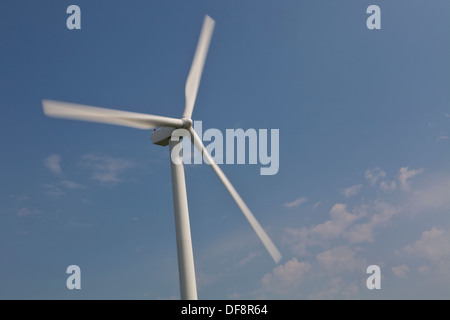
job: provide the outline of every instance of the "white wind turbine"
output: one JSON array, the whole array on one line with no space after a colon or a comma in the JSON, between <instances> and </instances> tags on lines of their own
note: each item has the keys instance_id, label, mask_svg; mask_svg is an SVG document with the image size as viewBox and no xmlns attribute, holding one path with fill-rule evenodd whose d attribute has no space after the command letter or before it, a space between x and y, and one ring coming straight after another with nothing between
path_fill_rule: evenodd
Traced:
<instances>
[{"instance_id":1,"label":"white wind turbine","mask_svg":"<svg viewBox=\"0 0 450 320\"><path fill-rule=\"evenodd\" d=\"M185 87L185 107L183 115L180 119L89 106L49 100L42 100L44 114L53 117L87 121L126 126L141 129L152 129L158 127L162 127L152 133L151 139L154 144L170 147L173 198L176 229L176 236L181 299L197 300L197 294L192 246L190 228L184 170L180 153L181 147L180 136L190 135L191 140L195 147L202 153L205 160L212 168L224 185L276 263L282 258L280 253L254 216L233 186L222 171L209 154L199 137L193 129L191 118L203 69L215 23L209 16L205 16L204 22L192 64ZM174 157L171 153L175 148Z\"/></svg>"}]
</instances>

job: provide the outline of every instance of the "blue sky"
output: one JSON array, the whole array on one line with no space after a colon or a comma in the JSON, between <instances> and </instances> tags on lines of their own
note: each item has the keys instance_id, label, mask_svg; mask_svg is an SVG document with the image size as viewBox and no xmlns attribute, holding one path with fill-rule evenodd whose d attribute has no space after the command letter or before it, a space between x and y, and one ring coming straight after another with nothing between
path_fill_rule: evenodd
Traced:
<instances>
[{"instance_id":1,"label":"blue sky","mask_svg":"<svg viewBox=\"0 0 450 320\"><path fill-rule=\"evenodd\" d=\"M0 135L1 160L0 173L0 299L179 299L178 275L168 149L151 144L149 131L44 117L40 101L45 98L180 118L184 107L184 87L205 13L217 21L192 118L203 121L203 128L280 129L280 171L274 176L260 176L260 165L222 165L223 170L282 253L283 259L276 266L212 170L206 164L185 166L199 299L377 299L450 298L450 139L450 5L447 1L172 1L3 1L0 5ZM65 269L73 263L81 267L82 290L67 290ZM66 8L73 3L81 7L81 30L66 29ZM366 8L373 3L381 7L381 30L366 29ZM366 289L366 268L374 263L381 267L381 290Z\"/></svg>"}]
</instances>

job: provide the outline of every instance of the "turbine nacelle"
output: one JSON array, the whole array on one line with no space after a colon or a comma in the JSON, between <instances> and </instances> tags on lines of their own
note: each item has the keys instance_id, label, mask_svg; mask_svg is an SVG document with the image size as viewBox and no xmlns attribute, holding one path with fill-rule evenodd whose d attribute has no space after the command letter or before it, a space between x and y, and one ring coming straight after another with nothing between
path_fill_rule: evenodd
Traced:
<instances>
[{"instance_id":1,"label":"turbine nacelle","mask_svg":"<svg viewBox=\"0 0 450 320\"><path fill-rule=\"evenodd\" d=\"M151 137L152 143L158 145L162 146L166 146L168 145L172 135L173 131L177 129L185 129L187 133L190 128L191 128L193 123L192 119L186 117L182 118L181 117L182 124L179 128L169 127L162 127L157 129L152 133Z\"/></svg>"},{"instance_id":2,"label":"turbine nacelle","mask_svg":"<svg viewBox=\"0 0 450 320\"><path fill-rule=\"evenodd\" d=\"M158 145L162 146L166 146L168 145L171 138L172 133L175 129L176 128L166 127L156 129L152 134L151 137L152 143Z\"/></svg>"}]
</instances>

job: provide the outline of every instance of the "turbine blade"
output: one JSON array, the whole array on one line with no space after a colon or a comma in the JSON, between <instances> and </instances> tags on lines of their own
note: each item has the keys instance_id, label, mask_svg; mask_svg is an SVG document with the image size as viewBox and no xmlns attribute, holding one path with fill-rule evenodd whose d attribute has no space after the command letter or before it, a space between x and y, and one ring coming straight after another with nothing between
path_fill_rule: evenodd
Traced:
<instances>
[{"instance_id":1,"label":"turbine blade","mask_svg":"<svg viewBox=\"0 0 450 320\"><path fill-rule=\"evenodd\" d=\"M150 129L161 126L170 127L182 127L183 121L179 119L145 114L111 109L95 107L71 103L49 100L43 100L42 102L44 114L50 117L62 118L76 120L80 120L101 123L111 124L142 129Z\"/></svg>"},{"instance_id":2,"label":"turbine blade","mask_svg":"<svg viewBox=\"0 0 450 320\"><path fill-rule=\"evenodd\" d=\"M185 109L183 115L183 117L191 118L197 94L201 77L209 47L210 42L212 35L214 29L215 21L206 14L204 21L202 29L194 57L188 77L186 82L185 91L185 100L186 98Z\"/></svg>"},{"instance_id":3,"label":"turbine blade","mask_svg":"<svg viewBox=\"0 0 450 320\"><path fill-rule=\"evenodd\" d=\"M194 129L190 126L189 131L191 135L191 139L194 145L203 155L205 159L211 166L213 170L219 178L234 200L260 239L275 262L276 263L280 262L281 257L280 253L269 237L254 216L231 183L220 168L214 161L206 149L201 140L198 136Z\"/></svg>"}]
</instances>

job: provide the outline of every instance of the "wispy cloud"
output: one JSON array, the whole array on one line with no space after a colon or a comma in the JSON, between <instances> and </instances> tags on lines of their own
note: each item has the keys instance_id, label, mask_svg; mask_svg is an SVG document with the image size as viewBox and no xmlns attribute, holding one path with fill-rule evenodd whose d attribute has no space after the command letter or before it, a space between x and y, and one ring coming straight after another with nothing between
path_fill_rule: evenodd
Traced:
<instances>
[{"instance_id":1,"label":"wispy cloud","mask_svg":"<svg viewBox=\"0 0 450 320\"><path fill-rule=\"evenodd\" d=\"M237 266L241 267L246 265L260 254L256 253L257 252L250 252L249 255L244 258L237 263Z\"/></svg>"},{"instance_id":2,"label":"wispy cloud","mask_svg":"<svg viewBox=\"0 0 450 320\"><path fill-rule=\"evenodd\" d=\"M61 156L57 154L53 154L44 159L44 165L53 173L57 175L59 182L51 184L47 183L41 184L45 190L45 194L51 196L60 196L65 194L64 189L78 189L86 187L70 180L64 179L65 178L62 171L61 166Z\"/></svg>"},{"instance_id":3,"label":"wispy cloud","mask_svg":"<svg viewBox=\"0 0 450 320\"><path fill-rule=\"evenodd\" d=\"M81 229L92 228L93 226L93 224L91 223L84 223L71 220L66 225L67 228L77 229Z\"/></svg>"},{"instance_id":4,"label":"wispy cloud","mask_svg":"<svg viewBox=\"0 0 450 320\"><path fill-rule=\"evenodd\" d=\"M450 186L450 176L447 174L443 174L438 176L430 178L422 178L420 185L413 189L408 193L409 196L408 201L405 201L405 212L416 214L447 211L450 207L450 198L449 194Z\"/></svg>"},{"instance_id":5,"label":"wispy cloud","mask_svg":"<svg viewBox=\"0 0 450 320\"><path fill-rule=\"evenodd\" d=\"M343 195L347 197L353 196L357 194L361 191L362 185L363 184L358 184L344 189L342 191Z\"/></svg>"},{"instance_id":6,"label":"wispy cloud","mask_svg":"<svg viewBox=\"0 0 450 320\"><path fill-rule=\"evenodd\" d=\"M61 185L68 189L78 189L85 188L85 186L74 182L69 180L64 180L60 182Z\"/></svg>"},{"instance_id":7,"label":"wispy cloud","mask_svg":"<svg viewBox=\"0 0 450 320\"><path fill-rule=\"evenodd\" d=\"M399 180L401 189L405 191L409 191L410 189L410 184L408 180L419 174L423 173L423 169L416 169L418 170L413 169L409 170L408 167L402 167L399 172Z\"/></svg>"},{"instance_id":8,"label":"wispy cloud","mask_svg":"<svg viewBox=\"0 0 450 320\"><path fill-rule=\"evenodd\" d=\"M265 274L261 281L262 286L259 292L262 294L271 293L280 296L285 296L289 297L293 291L298 291L306 276L313 266L307 261L298 262L297 258L293 258L283 265L278 266L270 273Z\"/></svg>"},{"instance_id":9,"label":"wispy cloud","mask_svg":"<svg viewBox=\"0 0 450 320\"><path fill-rule=\"evenodd\" d=\"M347 209L347 205L341 203L337 203L332 207L330 211L330 215L331 219L325 222L326 223L319 224L311 228L310 231L311 235L317 235L324 239L333 239L339 236L343 232L355 221L360 217L356 214L350 213Z\"/></svg>"},{"instance_id":10,"label":"wispy cloud","mask_svg":"<svg viewBox=\"0 0 450 320\"><path fill-rule=\"evenodd\" d=\"M16 195L10 195L9 198L19 203L22 203L31 200L31 197L26 194L20 194Z\"/></svg>"},{"instance_id":11,"label":"wispy cloud","mask_svg":"<svg viewBox=\"0 0 450 320\"><path fill-rule=\"evenodd\" d=\"M397 266L391 268L392 272L398 277L403 278L407 278L407 272L410 270L408 266L404 264Z\"/></svg>"},{"instance_id":12,"label":"wispy cloud","mask_svg":"<svg viewBox=\"0 0 450 320\"><path fill-rule=\"evenodd\" d=\"M395 215L401 212L401 208L390 204L380 200L376 200L366 205L364 205L358 208L360 211L364 212L364 216L370 217L368 221L355 225L341 236L346 239L351 243L374 242L374 233L375 229L386 226Z\"/></svg>"},{"instance_id":13,"label":"wispy cloud","mask_svg":"<svg viewBox=\"0 0 450 320\"><path fill-rule=\"evenodd\" d=\"M62 174L61 164L61 158L60 156L56 154L53 154L44 159L44 163L47 168L52 172L59 175Z\"/></svg>"},{"instance_id":14,"label":"wispy cloud","mask_svg":"<svg viewBox=\"0 0 450 320\"><path fill-rule=\"evenodd\" d=\"M384 180L382 179L386 178L386 172L379 168L378 166L373 169L369 169L365 171L364 177L369 181L370 185L375 186L378 181L380 180L379 187L382 191L389 192L395 190L399 186L401 190L406 191L410 191L410 180L417 175L423 173L423 168L417 169L409 169L408 167L404 167L400 168L397 178L398 178L399 185L393 180L389 181L388 179ZM354 186L344 190L344 196L346 191L350 194L353 190L352 188L357 186Z\"/></svg>"},{"instance_id":15,"label":"wispy cloud","mask_svg":"<svg viewBox=\"0 0 450 320\"><path fill-rule=\"evenodd\" d=\"M65 193L59 186L51 184L44 183L40 185L44 188L44 193L48 196L52 197L56 197L64 195Z\"/></svg>"},{"instance_id":16,"label":"wispy cloud","mask_svg":"<svg viewBox=\"0 0 450 320\"><path fill-rule=\"evenodd\" d=\"M337 203L333 205L329 212L329 219L324 222L308 227L294 228L290 227L285 229L284 238L284 242L288 244L294 254L302 256L308 253L308 248L325 244L330 240L338 239L345 241L349 244L360 244L366 242L373 242L375 238L375 233L377 229L387 226L395 216L402 212L412 210L409 199L402 204L393 204L380 198L376 198L350 207L346 204L342 203ZM442 190L446 190L445 185L438 185L442 192L426 192L419 190L414 191L409 198L417 199L423 204L414 206L417 211L419 207L422 211L435 205L443 207L442 199L446 198ZM402 167L399 171L398 180L403 190L411 191L410 179L423 172L423 169L414 170L407 167ZM373 184L381 178L385 178L386 175L384 171L377 167L375 169L367 170L365 176L369 184ZM386 191L395 189L397 185L394 181L388 182L383 180L380 184L380 188ZM362 188L362 183L348 188L344 194L353 194L357 192Z\"/></svg>"},{"instance_id":17,"label":"wispy cloud","mask_svg":"<svg viewBox=\"0 0 450 320\"><path fill-rule=\"evenodd\" d=\"M295 257L291 259L283 265L275 267L271 273L265 274L261 280L261 286L254 294L260 298L273 297L288 299L306 298L316 299L327 299L338 297L355 297L359 290L356 282L348 282L342 279L340 275L344 273L352 274L358 270L364 269L367 263L365 260L357 256L355 251L346 246L338 246L320 253L310 258L310 261L300 261ZM325 283L321 281L316 281L319 279L323 280L329 278ZM305 296L305 292L311 292L311 289L315 291ZM312 283L315 289L310 288ZM319 283L324 286L320 287Z\"/></svg>"},{"instance_id":18,"label":"wispy cloud","mask_svg":"<svg viewBox=\"0 0 450 320\"><path fill-rule=\"evenodd\" d=\"M424 257L430 260L436 261L440 261L445 257L450 257L450 238L447 232L443 228L433 227L431 229L423 232L421 238L411 245L408 245L403 248L404 252L412 256L420 257Z\"/></svg>"},{"instance_id":19,"label":"wispy cloud","mask_svg":"<svg viewBox=\"0 0 450 320\"><path fill-rule=\"evenodd\" d=\"M24 207L17 211L17 216L22 217L27 217L27 216L39 214L39 211L36 209L31 209L27 207Z\"/></svg>"},{"instance_id":20,"label":"wispy cloud","mask_svg":"<svg viewBox=\"0 0 450 320\"><path fill-rule=\"evenodd\" d=\"M286 264L274 268L273 272L265 275L261 281L261 290L254 294L257 296L283 298L311 298L315 299L336 298L357 298L361 287L361 277L364 278L366 267L371 264L377 264L385 270L392 271L391 276L410 279L419 274L424 277L440 278L445 276L450 286L450 230L446 225L426 229L417 240L408 245L403 242L395 242L395 237L389 241L389 248L383 258L378 254L373 255L372 248L377 247L376 253L379 249L378 241L381 236L389 236L388 228L398 231L404 230L398 223L414 214L440 214L450 209L450 199L448 191L450 187L450 175L425 176L420 178L420 183L412 184L424 170L405 167L400 168L392 179L382 170L377 167L366 171L366 184L361 183L363 189L367 185L372 185L373 197L369 194L359 197L347 198L348 203L335 203L329 210L329 216L321 222L309 226L289 227L284 230L283 241L293 256ZM298 279L289 281L291 274L297 274ZM404 239L411 235L405 232ZM390 192L376 192L378 189Z\"/></svg>"},{"instance_id":21,"label":"wispy cloud","mask_svg":"<svg viewBox=\"0 0 450 320\"><path fill-rule=\"evenodd\" d=\"M397 183L394 181L381 181L380 184L380 188L381 190L386 192L390 192L396 189L397 187Z\"/></svg>"},{"instance_id":22,"label":"wispy cloud","mask_svg":"<svg viewBox=\"0 0 450 320\"><path fill-rule=\"evenodd\" d=\"M50 184L51 183L44 183L40 185L44 188L44 193L48 196L54 197L58 197L66 194L66 190L68 189L72 190L85 188L85 186L74 182L69 180L63 180L58 182Z\"/></svg>"},{"instance_id":23,"label":"wispy cloud","mask_svg":"<svg viewBox=\"0 0 450 320\"><path fill-rule=\"evenodd\" d=\"M123 182L124 180L121 175L127 170L136 166L137 165L128 159L112 157L112 156L101 154L87 154L82 157L83 164L92 170L92 178L98 182L102 184L109 185L114 185L120 182Z\"/></svg>"},{"instance_id":24,"label":"wispy cloud","mask_svg":"<svg viewBox=\"0 0 450 320\"><path fill-rule=\"evenodd\" d=\"M439 279L439 283L444 287L448 288L450 284L450 279L448 276L450 273L450 232L444 228L440 227L432 227L431 229L423 231L423 232L419 240L415 241L413 244L404 246L402 252L413 260L412 264L423 264L416 270L422 275L427 275Z\"/></svg>"},{"instance_id":25,"label":"wispy cloud","mask_svg":"<svg viewBox=\"0 0 450 320\"><path fill-rule=\"evenodd\" d=\"M204 289L204 288L213 283L217 280L218 277L217 274L208 274L204 273L201 269L196 269L196 282L199 289L200 290Z\"/></svg>"},{"instance_id":26,"label":"wispy cloud","mask_svg":"<svg viewBox=\"0 0 450 320\"><path fill-rule=\"evenodd\" d=\"M308 198L304 197L302 197L290 202L284 203L284 205L286 208L290 208L297 207L304 203L308 201Z\"/></svg>"},{"instance_id":27,"label":"wispy cloud","mask_svg":"<svg viewBox=\"0 0 450 320\"><path fill-rule=\"evenodd\" d=\"M348 271L353 271L356 269L361 269L366 265L364 261L355 257L356 252L347 246L338 246L330 249L316 255L317 263L329 273L340 273Z\"/></svg>"},{"instance_id":28,"label":"wispy cloud","mask_svg":"<svg viewBox=\"0 0 450 320\"><path fill-rule=\"evenodd\" d=\"M359 283L355 282L351 282L349 283L340 276L336 276L331 279L315 292L308 295L308 299L321 299L319 300L328 299L343 298L350 299L355 298L359 290Z\"/></svg>"},{"instance_id":29,"label":"wispy cloud","mask_svg":"<svg viewBox=\"0 0 450 320\"><path fill-rule=\"evenodd\" d=\"M299 229L291 228L287 228L285 231L284 242L287 243L295 254L302 255L306 254L308 247L318 245L326 241L341 237L344 233L355 221L361 217L361 215L349 212L346 205L341 203L337 203L330 209L330 219L320 224L318 224L309 228L303 227Z\"/></svg>"},{"instance_id":30,"label":"wispy cloud","mask_svg":"<svg viewBox=\"0 0 450 320\"><path fill-rule=\"evenodd\" d=\"M364 177L368 180L371 185L375 185L378 180L384 178L386 175L386 173L378 167L373 168L375 169L369 169L365 171Z\"/></svg>"}]
</instances>

